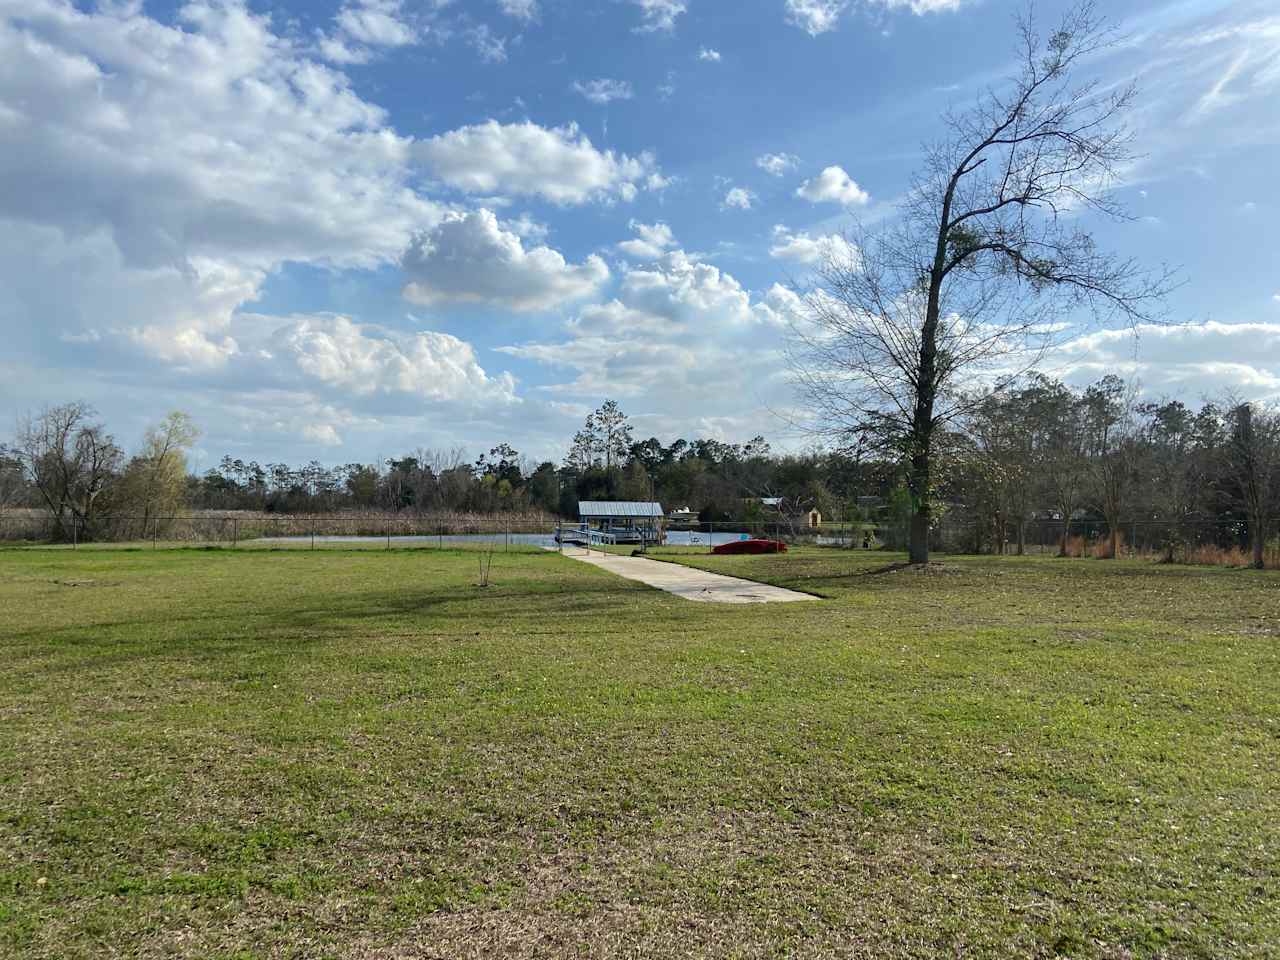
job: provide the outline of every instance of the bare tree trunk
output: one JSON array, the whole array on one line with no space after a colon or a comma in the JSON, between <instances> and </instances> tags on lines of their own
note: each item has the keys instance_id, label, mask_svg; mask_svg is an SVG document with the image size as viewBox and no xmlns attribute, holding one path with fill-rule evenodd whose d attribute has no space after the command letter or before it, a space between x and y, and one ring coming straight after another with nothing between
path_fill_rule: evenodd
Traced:
<instances>
[{"instance_id":1,"label":"bare tree trunk","mask_svg":"<svg viewBox=\"0 0 1280 960\"><path fill-rule=\"evenodd\" d=\"M1264 552L1266 536L1266 528L1264 519L1260 516L1256 516L1250 526L1252 559L1251 566L1255 569L1261 570L1265 568Z\"/></svg>"}]
</instances>

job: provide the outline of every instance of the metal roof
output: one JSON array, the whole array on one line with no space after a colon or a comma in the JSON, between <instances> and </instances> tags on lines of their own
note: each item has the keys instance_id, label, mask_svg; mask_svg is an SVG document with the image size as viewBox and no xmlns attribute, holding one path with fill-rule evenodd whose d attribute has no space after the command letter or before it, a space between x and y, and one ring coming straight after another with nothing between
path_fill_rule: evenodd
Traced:
<instances>
[{"instance_id":1,"label":"metal roof","mask_svg":"<svg viewBox=\"0 0 1280 960\"><path fill-rule=\"evenodd\" d=\"M662 505L656 502L624 501L580 501L578 507L580 518L660 518L664 516Z\"/></svg>"}]
</instances>

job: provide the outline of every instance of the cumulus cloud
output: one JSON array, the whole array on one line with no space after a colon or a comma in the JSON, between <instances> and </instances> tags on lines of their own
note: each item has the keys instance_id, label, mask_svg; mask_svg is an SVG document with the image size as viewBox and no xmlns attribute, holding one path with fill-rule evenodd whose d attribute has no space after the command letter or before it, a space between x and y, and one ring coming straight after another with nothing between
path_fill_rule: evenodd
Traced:
<instances>
[{"instance_id":1,"label":"cumulus cloud","mask_svg":"<svg viewBox=\"0 0 1280 960\"><path fill-rule=\"evenodd\" d=\"M799 163L799 157L793 154L785 153L767 153L755 159L756 166L772 176L779 177L796 168Z\"/></svg>"},{"instance_id":2,"label":"cumulus cloud","mask_svg":"<svg viewBox=\"0 0 1280 960\"><path fill-rule=\"evenodd\" d=\"M321 55L332 62L340 64L364 63L372 59L374 47L394 48L413 44L419 39L418 30L407 20L400 0L355 0L355 2L345 2L334 17L334 29L330 32L320 32L318 44Z\"/></svg>"},{"instance_id":3,"label":"cumulus cloud","mask_svg":"<svg viewBox=\"0 0 1280 960\"><path fill-rule=\"evenodd\" d=\"M825 168L817 177L804 181L796 191L796 195L813 203L836 203L844 206L865 205L870 201L870 195L864 190L839 166L833 165Z\"/></svg>"},{"instance_id":4,"label":"cumulus cloud","mask_svg":"<svg viewBox=\"0 0 1280 960\"><path fill-rule=\"evenodd\" d=\"M770 257L806 264L812 264L828 259L847 264L859 261L857 248L839 234L833 234L812 236L805 232L794 233L781 224L773 228L773 240L769 250Z\"/></svg>"},{"instance_id":5,"label":"cumulus cloud","mask_svg":"<svg viewBox=\"0 0 1280 960\"><path fill-rule=\"evenodd\" d=\"M748 189L740 187L732 187L726 194L721 204L721 209L731 209L750 210L757 199L756 195Z\"/></svg>"},{"instance_id":6,"label":"cumulus cloud","mask_svg":"<svg viewBox=\"0 0 1280 960\"><path fill-rule=\"evenodd\" d=\"M493 212L484 209L469 213L448 215L433 229L416 236L404 256L402 267L408 281L403 292L406 299L419 304L460 303L482 303L519 311L539 311L591 295L609 278L609 269L601 258L592 254L581 265L569 264L559 252L543 245L526 250L516 232L503 229Z\"/></svg>"},{"instance_id":7,"label":"cumulus cloud","mask_svg":"<svg viewBox=\"0 0 1280 960\"><path fill-rule=\"evenodd\" d=\"M345 316L324 314L287 317L271 334L269 349L275 357L289 361L303 377L356 396L375 394L405 394L431 401L463 405L497 401L505 403L513 401L515 384L508 373L493 378L480 365L470 344L448 334L430 331L401 334L372 325L358 323Z\"/></svg>"},{"instance_id":8,"label":"cumulus cloud","mask_svg":"<svg viewBox=\"0 0 1280 960\"><path fill-rule=\"evenodd\" d=\"M708 435L740 437L762 432L759 404L784 406L789 394L781 348L781 333L798 298L779 286L754 297L733 276L679 249L666 252L654 262L626 270L614 299L582 308L566 325L564 338L539 340L500 348L500 352L542 364L560 379L536 391L549 396L592 399L605 394L642 403L643 409L627 408L641 429L672 433L690 429L689 410L698 410L700 420L693 426Z\"/></svg>"},{"instance_id":9,"label":"cumulus cloud","mask_svg":"<svg viewBox=\"0 0 1280 960\"><path fill-rule=\"evenodd\" d=\"M615 100L628 100L633 98L634 94L633 88L630 82L607 78L598 78L587 82L575 81L572 86L573 90L591 102L603 105Z\"/></svg>"},{"instance_id":10,"label":"cumulus cloud","mask_svg":"<svg viewBox=\"0 0 1280 960\"><path fill-rule=\"evenodd\" d=\"M599 199L633 199L640 188L659 189L666 184L651 153L643 153L637 157L597 150L575 124L557 128L545 128L530 122L503 124L493 121L463 127L417 143L416 155L433 175L452 188L471 194L536 195L559 205L580 204Z\"/></svg>"},{"instance_id":11,"label":"cumulus cloud","mask_svg":"<svg viewBox=\"0 0 1280 960\"><path fill-rule=\"evenodd\" d=\"M638 235L634 238L617 244L619 250L631 258L644 260L652 260L662 256L665 251L677 245L671 228L664 222L645 224L632 220L628 226Z\"/></svg>"},{"instance_id":12,"label":"cumulus cloud","mask_svg":"<svg viewBox=\"0 0 1280 960\"><path fill-rule=\"evenodd\" d=\"M704 47L699 50L698 58L700 61L711 62L720 62L721 58L721 54L717 50Z\"/></svg>"},{"instance_id":13,"label":"cumulus cloud","mask_svg":"<svg viewBox=\"0 0 1280 960\"><path fill-rule=\"evenodd\" d=\"M1140 325L1135 335L1127 330L1098 331L1069 341L1046 358L1044 365L1050 373L1082 384L1116 372L1139 380L1146 396L1170 395L1195 400L1218 393L1227 385L1247 399L1280 400L1280 322L1227 323L1208 321L1174 326Z\"/></svg>"},{"instance_id":14,"label":"cumulus cloud","mask_svg":"<svg viewBox=\"0 0 1280 960\"><path fill-rule=\"evenodd\" d=\"M685 0L630 0L631 3L640 8L643 19L642 24L634 28L635 32L670 31L674 29L676 18L685 13L687 8Z\"/></svg>"},{"instance_id":15,"label":"cumulus cloud","mask_svg":"<svg viewBox=\"0 0 1280 960\"><path fill-rule=\"evenodd\" d=\"M236 306L256 296L265 277L286 261L371 268L397 259L414 231L437 221L441 209L411 189L411 143L386 126L384 111L355 95L343 75L311 60L270 31L270 21L234 4L183 7L179 26L164 25L126 6L86 14L64 4L31 0L18 20L0 20L0 99L9 120L0 123L0 183L41 185L39 189L0 190L0 235L10 247L0 266L6 317L41 316L53 336L89 329L174 363L205 366L222 362L237 349L227 329Z\"/></svg>"}]
</instances>

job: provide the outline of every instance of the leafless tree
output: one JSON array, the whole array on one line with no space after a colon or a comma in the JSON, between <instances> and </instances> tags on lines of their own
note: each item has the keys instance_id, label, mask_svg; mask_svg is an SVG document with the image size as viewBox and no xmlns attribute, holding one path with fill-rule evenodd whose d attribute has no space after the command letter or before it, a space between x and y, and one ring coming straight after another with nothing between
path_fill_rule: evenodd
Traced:
<instances>
[{"instance_id":1,"label":"leafless tree","mask_svg":"<svg viewBox=\"0 0 1280 960\"><path fill-rule=\"evenodd\" d=\"M21 504L26 501L29 490L24 471L16 450L11 450L5 445L0 445L0 510Z\"/></svg>"},{"instance_id":2,"label":"leafless tree","mask_svg":"<svg viewBox=\"0 0 1280 960\"><path fill-rule=\"evenodd\" d=\"M847 245L832 245L796 324L791 366L801 392L823 431L847 435L875 426L877 434L891 436L905 465L912 506L910 559L926 562L935 483L935 439L940 426L964 411L963 391L983 377L996 387L1033 367L1066 328L1065 318L1103 323L1121 318L1130 323L1148 319L1170 282L1170 273L1148 274L1133 261L1100 251L1080 215L1127 216L1111 192L1133 155L1124 118L1134 99L1133 85L1113 87L1075 78L1085 60L1118 40L1088 1L1069 11L1055 30L1042 37L1029 14L1019 21L1018 69L1002 88L989 90L969 110L944 115L945 137L927 148L925 162L895 221L876 231L852 231Z\"/></svg>"},{"instance_id":3,"label":"leafless tree","mask_svg":"<svg viewBox=\"0 0 1280 960\"><path fill-rule=\"evenodd\" d=\"M68 536L67 522L77 523L88 530L92 522L98 501L118 472L123 453L101 424L91 422L97 411L83 401L47 408L36 416L29 416L19 424L16 452L29 478L52 515L62 537Z\"/></svg>"},{"instance_id":4,"label":"leafless tree","mask_svg":"<svg viewBox=\"0 0 1280 960\"><path fill-rule=\"evenodd\" d=\"M1264 550L1268 517L1280 497L1280 416L1280 412L1237 401L1233 404L1229 416L1230 434L1226 449L1228 469L1236 487L1238 500L1248 517L1253 567L1261 570L1264 565Z\"/></svg>"}]
</instances>

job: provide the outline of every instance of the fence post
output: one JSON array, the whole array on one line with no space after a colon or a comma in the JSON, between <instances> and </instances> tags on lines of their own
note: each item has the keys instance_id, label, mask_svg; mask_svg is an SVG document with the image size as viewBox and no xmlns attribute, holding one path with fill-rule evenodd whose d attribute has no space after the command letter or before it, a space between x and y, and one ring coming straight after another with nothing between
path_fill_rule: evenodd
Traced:
<instances>
[{"instance_id":1,"label":"fence post","mask_svg":"<svg viewBox=\"0 0 1280 960\"><path fill-rule=\"evenodd\" d=\"M311 544L311 549L315 550L315 519L309 520Z\"/></svg>"},{"instance_id":2,"label":"fence post","mask_svg":"<svg viewBox=\"0 0 1280 960\"><path fill-rule=\"evenodd\" d=\"M443 524L439 524L438 527L438 547L443 550L443 537L444 533Z\"/></svg>"},{"instance_id":3,"label":"fence post","mask_svg":"<svg viewBox=\"0 0 1280 960\"><path fill-rule=\"evenodd\" d=\"M233 548L238 547L238 518L233 518Z\"/></svg>"},{"instance_id":4,"label":"fence post","mask_svg":"<svg viewBox=\"0 0 1280 960\"><path fill-rule=\"evenodd\" d=\"M153 550L158 549L158 518L153 518Z\"/></svg>"}]
</instances>

